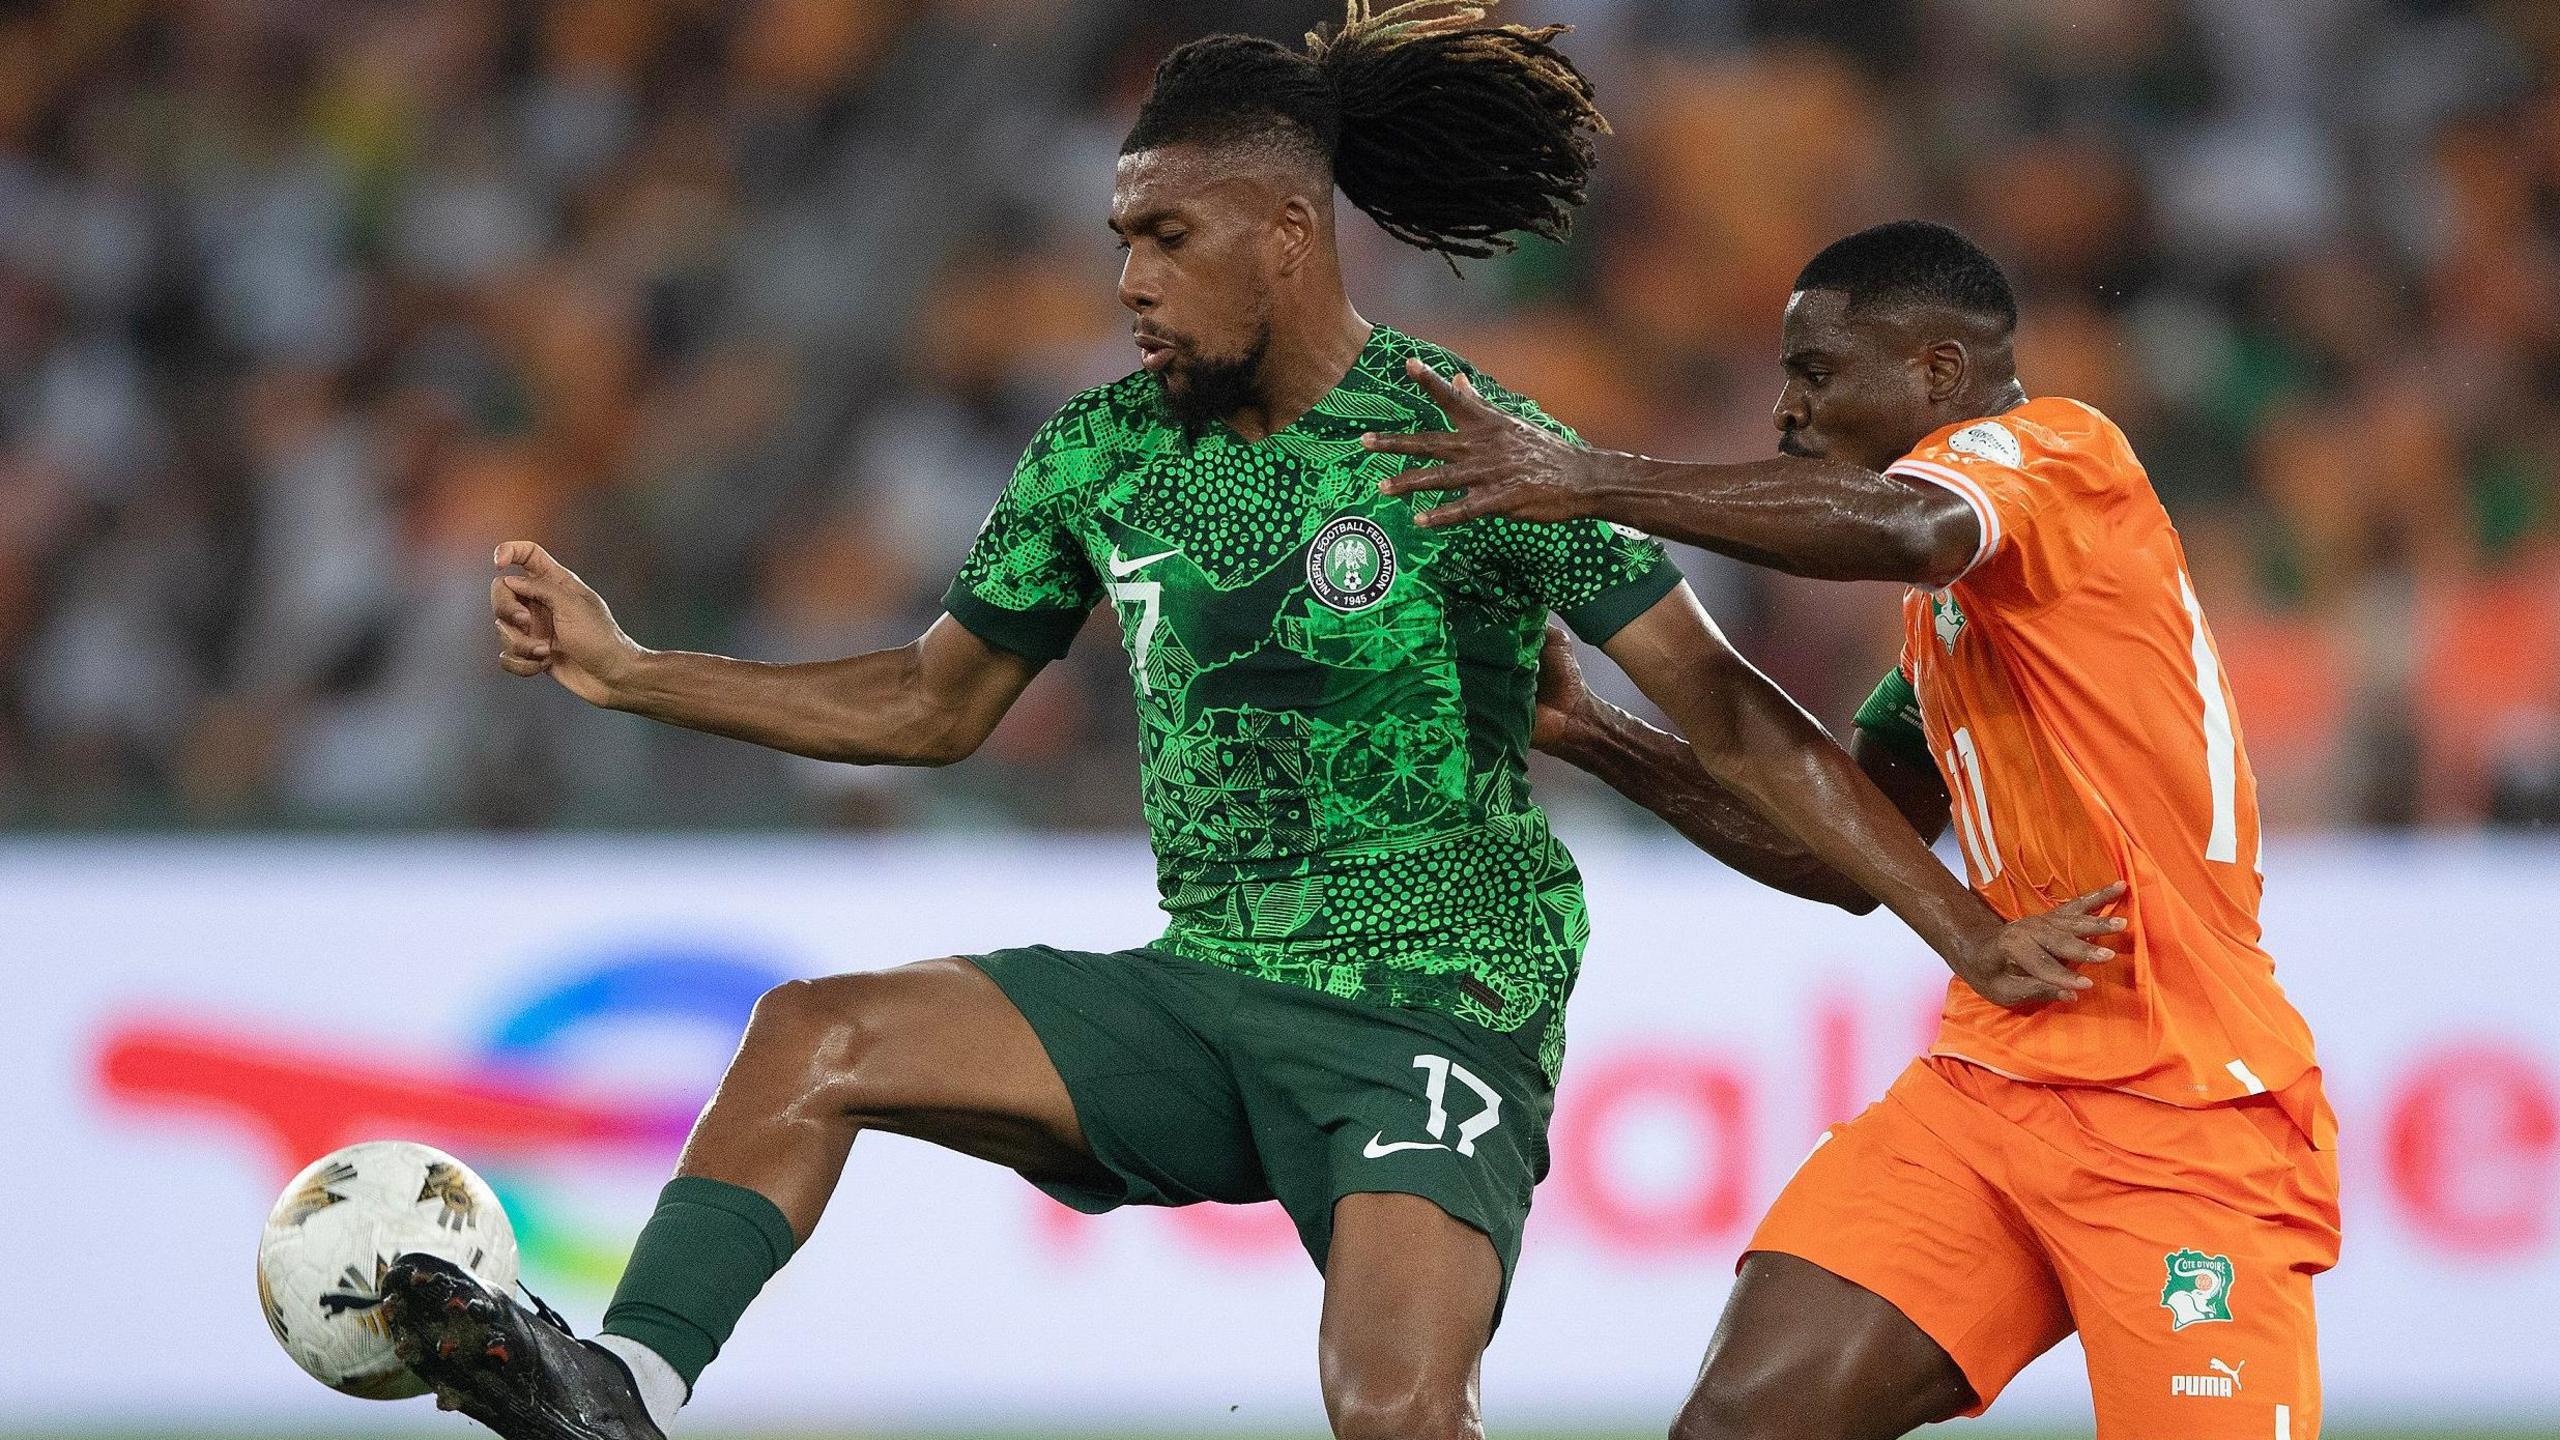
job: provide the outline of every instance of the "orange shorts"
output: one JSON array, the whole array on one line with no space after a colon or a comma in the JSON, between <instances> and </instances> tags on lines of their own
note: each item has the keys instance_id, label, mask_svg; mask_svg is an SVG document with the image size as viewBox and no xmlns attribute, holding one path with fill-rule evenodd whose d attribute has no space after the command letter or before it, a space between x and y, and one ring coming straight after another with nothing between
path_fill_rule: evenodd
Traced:
<instances>
[{"instance_id":1,"label":"orange shorts","mask_svg":"<svg viewBox=\"0 0 2560 1440\"><path fill-rule=\"evenodd\" d=\"M2076 1328L2087 1355L2099 1440L2314 1440L2321 1410L2311 1278L2335 1263L2340 1239L2335 1153L2314 1148L2273 1096L2188 1110L2121 1092L2019 1082L1956 1059L1915 1060L1878 1104L1829 1131L1777 1200L1749 1248L1798 1256L1877 1294L1914 1321L1958 1363L1977 1396L1977 1415L2023 1367ZM2317 1094L2288 1096L2304 1114L2319 1111Z\"/></svg>"}]
</instances>

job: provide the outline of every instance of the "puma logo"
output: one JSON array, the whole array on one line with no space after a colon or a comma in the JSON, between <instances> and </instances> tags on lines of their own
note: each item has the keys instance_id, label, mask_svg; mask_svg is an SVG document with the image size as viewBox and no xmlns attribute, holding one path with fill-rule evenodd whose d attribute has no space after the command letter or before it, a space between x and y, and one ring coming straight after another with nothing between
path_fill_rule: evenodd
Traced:
<instances>
[{"instance_id":1,"label":"puma logo","mask_svg":"<svg viewBox=\"0 0 2560 1440\"><path fill-rule=\"evenodd\" d=\"M2210 1358L2209 1368L2218 1373L2210 1375L2172 1375L2170 1393L2174 1396L2185 1396L2207 1398L2231 1398L2242 1388L2240 1374L2247 1362L2243 1361L2236 1366L2228 1364L2217 1358Z\"/></svg>"}]
</instances>

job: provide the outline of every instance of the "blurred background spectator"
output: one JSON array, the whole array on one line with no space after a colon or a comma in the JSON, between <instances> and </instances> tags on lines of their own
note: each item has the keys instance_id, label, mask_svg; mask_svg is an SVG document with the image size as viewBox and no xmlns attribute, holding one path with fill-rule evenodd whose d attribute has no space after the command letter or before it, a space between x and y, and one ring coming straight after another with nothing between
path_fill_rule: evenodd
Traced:
<instances>
[{"instance_id":1,"label":"blurred background spectator","mask_svg":"<svg viewBox=\"0 0 2560 1440\"><path fill-rule=\"evenodd\" d=\"M1135 825L1133 737L1121 653L1106 632L1051 669L975 762L933 778L805 763L599 713L497 670L484 596L493 541L533 535L598 586L643 643L802 659L903 642L919 630L1031 429L1068 394L1131 368L1104 214L1115 147L1157 56L1212 29L1292 36L1339 11L1329 0L61 0L0 5L0 823L11 827ZM2560 806L2560 5L2523 0L1508 0L1514 20L1563 19L1618 128L1576 238L1452 274L1344 211L1352 290L1370 316L1450 343L1602 444L1705 459L1766 453L1779 312L1794 269L1836 234L1903 213L1951 220L2002 256L2022 289L2029 388L2088 398L2127 427L2180 524L2231 675L2274 825L2545 824ZM1795 582L1684 551L1691 578L1744 649L1835 726L1893 659L1892 592ZM1581 823L1638 822L1574 777L1542 769L1540 786Z\"/></svg>"}]
</instances>

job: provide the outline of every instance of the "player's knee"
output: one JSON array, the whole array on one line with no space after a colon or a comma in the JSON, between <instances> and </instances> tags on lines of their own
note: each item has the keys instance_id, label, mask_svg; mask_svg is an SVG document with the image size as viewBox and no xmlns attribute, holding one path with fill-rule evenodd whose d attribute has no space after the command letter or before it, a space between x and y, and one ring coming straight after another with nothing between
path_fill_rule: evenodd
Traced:
<instances>
[{"instance_id":1,"label":"player's knee","mask_svg":"<svg viewBox=\"0 0 2560 1440\"><path fill-rule=\"evenodd\" d=\"M1711 1364L1700 1378L1670 1429L1671 1440L1792 1440L1804 1431L1794 1422L1819 1404L1818 1397L1808 1395L1783 1377L1769 1374L1735 1374Z\"/></svg>"},{"instance_id":2,"label":"player's knee","mask_svg":"<svg viewBox=\"0 0 2560 1440\"><path fill-rule=\"evenodd\" d=\"M829 1024L831 1013L838 1008L833 979L794 979L772 987L761 995L752 1010L743 1046L750 1049L799 1048Z\"/></svg>"},{"instance_id":3,"label":"player's knee","mask_svg":"<svg viewBox=\"0 0 2560 1440\"><path fill-rule=\"evenodd\" d=\"M1333 1407L1333 1428L1337 1440L1481 1440L1482 1432L1472 1403L1463 1390L1452 1392L1439 1388L1353 1386L1336 1397Z\"/></svg>"},{"instance_id":4,"label":"player's knee","mask_svg":"<svg viewBox=\"0 0 2560 1440\"><path fill-rule=\"evenodd\" d=\"M788 981L765 992L754 1007L736 1065L801 1079L803 1088L827 1092L829 1103L857 1110L872 1068L864 1062L877 1042L880 976L867 973Z\"/></svg>"},{"instance_id":5,"label":"player's knee","mask_svg":"<svg viewBox=\"0 0 2560 1440\"><path fill-rule=\"evenodd\" d=\"M1859 1356L1819 1346L1792 1357L1765 1357L1748 1365L1720 1364L1712 1357L1670 1429L1671 1440L1854 1440L1858 1437L1896 1437L1961 1412L1972 1397L1960 1382L1889 1385L1881 1398L1872 1375L1862 1375Z\"/></svg>"}]
</instances>

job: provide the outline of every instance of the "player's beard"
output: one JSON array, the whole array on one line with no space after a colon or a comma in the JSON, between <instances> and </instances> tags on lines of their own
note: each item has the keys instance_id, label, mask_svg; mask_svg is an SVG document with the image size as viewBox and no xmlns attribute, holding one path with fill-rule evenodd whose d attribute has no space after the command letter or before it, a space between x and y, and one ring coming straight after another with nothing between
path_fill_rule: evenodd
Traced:
<instances>
[{"instance_id":1,"label":"player's beard","mask_svg":"<svg viewBox=\"0 0 2560 1440\"><path fill-rule=\"evenodd\" d=\"M1272 339L1268 316L1260 319L1247 343L1235 355L1214 357L1178 352L1178 358L1158 377L1168 416L1178 425L1187 439L1196 440L1216 424L1261 398L1262 371Z\"/></svg>"}]
</instances>

